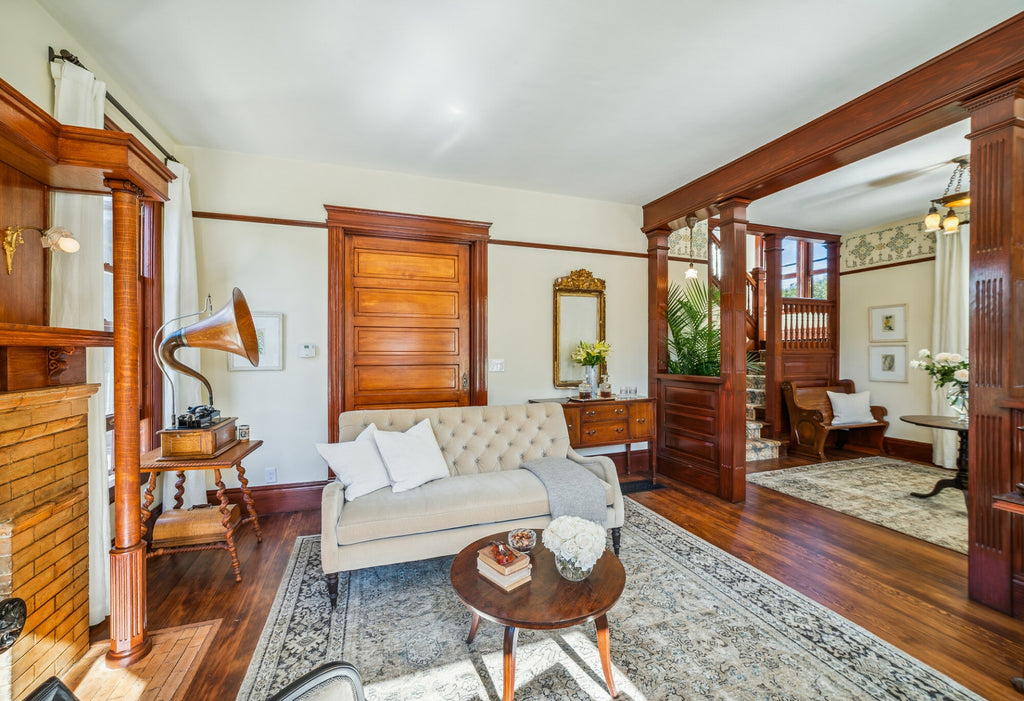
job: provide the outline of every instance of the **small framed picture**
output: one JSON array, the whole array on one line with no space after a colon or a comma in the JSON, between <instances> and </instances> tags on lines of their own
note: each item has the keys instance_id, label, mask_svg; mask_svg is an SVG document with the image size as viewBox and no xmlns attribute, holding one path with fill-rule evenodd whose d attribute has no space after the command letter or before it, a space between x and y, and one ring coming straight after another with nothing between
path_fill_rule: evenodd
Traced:
<instances>
[{"instance_id":1,"label":"small framed picture","mask_svg":"<svg viewBox=\"0 0 1024 701\"><path fill-rule=\"evenodd\" d=\"M879 345L869 347L869 380L880 382L898 382L903 383L907 382L907 371L908 365L906 345Z\"/></svg>"},{"instance_id":2,"label":"small framed picture","mask_svg":"<svg viewBox=\"0 0 1024 701\"><path fill-rule=\"evenodd\" d=\"M259 355L259 361L258 366L252 366L247 358L231 353L227 354L229 371L277 370L281 370L283 366L282 348L283 344L283 313L253 312L252 316L256 332Z\"/></svg>"},{"instance_id":3,"label":"small framed picture","mask_svg":"<svg viewBox=\"0 0 1024 701\"><path fill-rule=\"evenodd\" d=\"M885 342L906 341L907 304L869 308L870 342Z\"/></svg>"}]
</instances>

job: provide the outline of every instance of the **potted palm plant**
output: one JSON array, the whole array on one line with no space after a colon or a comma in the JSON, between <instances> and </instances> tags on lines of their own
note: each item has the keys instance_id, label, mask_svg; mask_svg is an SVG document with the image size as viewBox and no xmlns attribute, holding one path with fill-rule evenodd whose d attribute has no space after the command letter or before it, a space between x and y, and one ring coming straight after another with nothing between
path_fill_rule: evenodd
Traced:
<instances>
[{"instance_id":1,"label":"potted palm plant","mask_svg":"<svg viewBox=\"0 0 1024 701\"><path fill-rule=\"evenodd\" d=\"M719 290L693 278L684 286L674 284L670 286L666 314L669 336L666 340L668 372L675 374L705 376L719 376L721 368L721 332L718 313Z\"/></svg>"}]
</instances>

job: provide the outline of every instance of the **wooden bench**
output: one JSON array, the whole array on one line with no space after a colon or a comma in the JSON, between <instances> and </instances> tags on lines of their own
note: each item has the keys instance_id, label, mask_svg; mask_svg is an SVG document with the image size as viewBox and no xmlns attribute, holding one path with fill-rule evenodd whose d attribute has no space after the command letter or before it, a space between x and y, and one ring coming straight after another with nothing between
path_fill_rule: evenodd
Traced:
<instances>
[{"instance_id":1,"label":"wooden bench","mask_svg":"<svg viewBox=\"0 0 1024 701\"><path fill-rule=\"evenodd\" d=\"M887 414L886 408L881 406L870 406L874 422L866 423L833 425L833 410L827 391L838 393L854 393L854 383L850 380L840 380L836 386L802 386L794 382L783 382L781 388L789 415L791 435L791 448L794 452L817 457L821 462L825 460L824 448L827 440L835 433L835 447L843 447L848 441L858 449L875 454L883 453L883 439L889 423L883 419Z\"/></svg>"}]
</instances>

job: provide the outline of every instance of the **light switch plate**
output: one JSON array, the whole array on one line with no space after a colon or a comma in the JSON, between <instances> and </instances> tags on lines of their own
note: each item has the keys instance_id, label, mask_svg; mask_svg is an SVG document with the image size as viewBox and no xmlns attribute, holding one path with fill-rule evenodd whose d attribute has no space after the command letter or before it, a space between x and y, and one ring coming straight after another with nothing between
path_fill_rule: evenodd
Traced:
<instances>
[{"instance_id":1,"label":"light switch plate","mask_svg":"<svg viewBox=\"0 0 1024 701\"><path fill-rule=\"evenodd\" d=\"M488 359L488 370L491 372L505 372L505 363L504 359Z\"/></svg>"}]
</instances>

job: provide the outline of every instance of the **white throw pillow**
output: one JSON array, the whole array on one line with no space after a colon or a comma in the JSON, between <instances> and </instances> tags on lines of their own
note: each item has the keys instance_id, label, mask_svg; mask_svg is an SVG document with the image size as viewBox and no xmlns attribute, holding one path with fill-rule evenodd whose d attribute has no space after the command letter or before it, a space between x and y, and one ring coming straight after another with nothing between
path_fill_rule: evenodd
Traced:
<instances>
[{"instance_id":1,"label":"white throw pillow","mask_svg":"<svg viewBox=\"0 0 1024 701\"><path fill-rule=\"evenodd\" d=\"M371 424L352 441L330 444L317 444L317 450L327 462L339 481L345 485L345 501L351 501L359 497L390 485L390 481L374 438L376 426Z\"/></svg>"},{"instance_id":2,"label":"white throw pillow","mask_svg":"<svg viewBox=\"0 0 1024 701\"><path fill-rule=\"evenodd\" d=\"M870 410L870 395L869 391L849 394L826 391L832 406L833 414L832 425L868 423L876 422Z\"/></svg>"},{"instance_id":3,"label":"white throw pillow","mask_svg":"<svg viewBox=\"0 0 1024 701\"><path fill-rule=\"evenodd\" d=\"M433 480L449 476L448 466L440 450L428 419L425 419L403 433L376 431L374 437L392 484L392 492L398 492L409 490Z\"/></svg>"}]
</instances>

